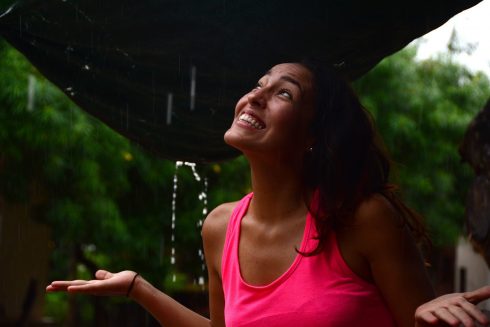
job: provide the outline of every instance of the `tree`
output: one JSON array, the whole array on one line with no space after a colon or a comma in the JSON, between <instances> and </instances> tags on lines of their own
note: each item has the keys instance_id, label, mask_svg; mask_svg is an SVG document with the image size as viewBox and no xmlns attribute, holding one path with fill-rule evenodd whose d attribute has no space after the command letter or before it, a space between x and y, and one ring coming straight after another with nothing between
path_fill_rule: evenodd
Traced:
<instances>
[{"instance_id":1,"label":"tree","mask_svg":"<svg viewBox=\"0 0 490 327\"><path fill-rule=\"evenodd\" d=\"M472 174L468 166L462 164L457 151L465 130L470 121L483 106L490 95L490 86L488 78L482 73L471 73L464 67L453 61L451 53L441 56L435 60L428 60L419 62L415 59L416 49L412 47L402 51L384 60L364 77L354 84L363 103L372 113L388 148L398 166L398 181L409 204L424 215L434 243L438 245L454 244L456 237L463 232L464 202Z\"/></svg>"}]
</instances>

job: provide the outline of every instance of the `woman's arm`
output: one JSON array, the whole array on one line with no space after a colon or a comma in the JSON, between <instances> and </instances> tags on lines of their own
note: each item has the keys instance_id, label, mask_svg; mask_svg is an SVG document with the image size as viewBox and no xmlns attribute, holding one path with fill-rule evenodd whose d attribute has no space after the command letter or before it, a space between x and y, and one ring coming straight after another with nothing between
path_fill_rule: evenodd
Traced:
<instances>
[{"instance_id":1,"label":"woman's arm","mask_svg":"<svg viewBox=\"0 0 490 327\"><path fill-rule=\"evenodd\" d=\"M208 270L209 281L208 283L209 295L210 315L213 327L225 327L224 308L225 304L221 276L221 262L228 223L234 207L236 206L236 203L227 203L219 206L211 212L206 219L203 226L202 233L205 254Z\"/></svg>"},{"instance_id":2,"label":"woman's arm","mask_svg":"<svg viewBox=\"0 0 490 327\"><path fill-rule=\"evenodd\" d=\"M362 204L357 213L352 235L348 239L355 244L355 247L367 261L370 269L370 276L380 290L396 320L398 326L458 326L473 327L475 321L485 324L489 323L485 316L474 304L490 297L490 287L485 287L472 292L449 294L434 299L434 294L430 283L419 251L406 224L404 224L396 211L384 197L374 196Z\"/></svg>"},{"instance_id":3,"label":"woman's arm","mask_svg":"<svg viewBox=\"0 0 490 327\"><path fill-rule=\"evenodd\" d=\"M395 319L398 326L413 327L415 322L414 317L415 310L422 304L433 299L434 295L433 289L428 277L421 255L407 226L402 220L398 213L384 197L376 195L362 203L358 210L353 227L349 229L348 240L354 244L353 248L366 263L367 271L366 275L379 289Z\"/></svg>"},{"instance_id":4,"label":"woman's arm","mask_svg":"<svg viewBox=\"0 0 490 327\"><path fill-rule=\"evenodd\" d=\"M206 261L209 277L209 288L211 321L204 317L192 311L157 289L139 275L135 279L136 273L132 271L124 271L117 273L113 273L103 270L97 272L94 280L55 281L46 287L46 292L66 291L72 293L78 293L105 296L128 296L146 309L162 325L169 327L199 327L203 326L224 327L224 300L220 274L221 259L228 221L232 211L236 203L228 203L219 206L210 213L206 219L203 228L203 238Z\"/></svg>"},{"instance_id":5,"label":"woman's arm","mask_svg":"<svg viewBox=\"0 0 490 327\"><path fill-rule=\"evenodd\" d=\"M130 271L124 271L117 273L113 273L103 270L96 271L96 279L88 281L84 280L64 281L53 281L46 289L47 292L66 291L72 293L77 293L104 296L128 296L144 307L162 325L170 327L210 327L210 322L208 318L203 317L187 308L154 287L140 276L135 277L137 273Z\"/></svg>"}]
</instances>

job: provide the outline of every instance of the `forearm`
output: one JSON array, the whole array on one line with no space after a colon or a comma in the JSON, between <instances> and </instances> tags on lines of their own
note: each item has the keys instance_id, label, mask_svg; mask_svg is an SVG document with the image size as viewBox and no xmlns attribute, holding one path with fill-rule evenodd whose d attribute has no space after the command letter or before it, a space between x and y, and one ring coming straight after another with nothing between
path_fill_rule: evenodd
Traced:
<instances>
[{"instance_id":1,"label":"forearm","mask_svg":"<svg viewBox=\"0 0 490 327\"><path fill-rule=\"evenodd\" d=\"M138 277L131 292L130 297L146 309L162 326L169 327L207 327L211 326L210 320L196 313L182 305L167 295L157 289L141 277Z\"/></svg>"}]
</instances>

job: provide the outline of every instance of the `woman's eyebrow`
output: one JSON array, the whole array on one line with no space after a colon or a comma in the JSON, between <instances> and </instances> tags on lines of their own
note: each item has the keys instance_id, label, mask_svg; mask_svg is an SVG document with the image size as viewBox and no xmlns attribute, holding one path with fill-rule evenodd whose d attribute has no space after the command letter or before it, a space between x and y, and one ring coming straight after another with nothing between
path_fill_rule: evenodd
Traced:
<instances>
[{"instance_id":1,"label":"woman's eyebrow","mask_svg":"<svg viewBox=\"0 0 490 327\"><path fill-rule=\"evenodd\" d=\"M282 75L279 79L289 82L295 85L299 88L300 92L303 93L303 88L299 82L295 79L290 76L286 75ZM271 69L264 74L264 76L272 75L271 74Z\"/></svg>"},{"instance_id":2,"label":"woman's eyebrow","mask_svg":"<svg viewBox=\"0 0 490 327\"><path fill-rule=\"evenodd\" d=\"M289 76L285 75L284 75L280 77L280 79L288 82L293 84L297 86L301 93L303 93L303 89L300 83L295 79Z\"/></svg>"}]
</instances>

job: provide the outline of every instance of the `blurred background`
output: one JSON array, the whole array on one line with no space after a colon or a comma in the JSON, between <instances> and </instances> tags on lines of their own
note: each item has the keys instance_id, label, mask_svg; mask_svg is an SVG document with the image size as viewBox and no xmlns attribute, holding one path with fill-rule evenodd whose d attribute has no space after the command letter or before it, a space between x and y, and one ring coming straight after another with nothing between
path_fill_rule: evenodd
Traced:
<instances>
[{"instance_id":1,"label":"blurred background","mask_svg":"<svg viewBox=\"0 0 490 327\"><path fill-rule=\"evenodd\" d=\"M113 271L128 269L137 271L159 288L199 312L207 314L206 273L202 253L200 229L206 213L222 202L237 200L250 191L248 166L243 157L224 162L202 165L157 159L79 109L57 88L50 83L18 52L0 38L0 326L155 326L156 322L137 305L125 299L72 296L63 293L45 294L44 289L51 279L89 279L99 267ZM423 215L434 245L425 252L433 284L439 294L475 288L490 281L488 267L465 238L465 200L475 172L463 162L458 150L468 125L490 97L490 52L485 33L490 27L482 18L490 15L490 2L486 0L478 6L455 17L439 30L411 43L408 47L385 59L353 85L365 106L372 114L397 167L393 179L400 187L407 203Z\"/></svg>"}]
</instances>

